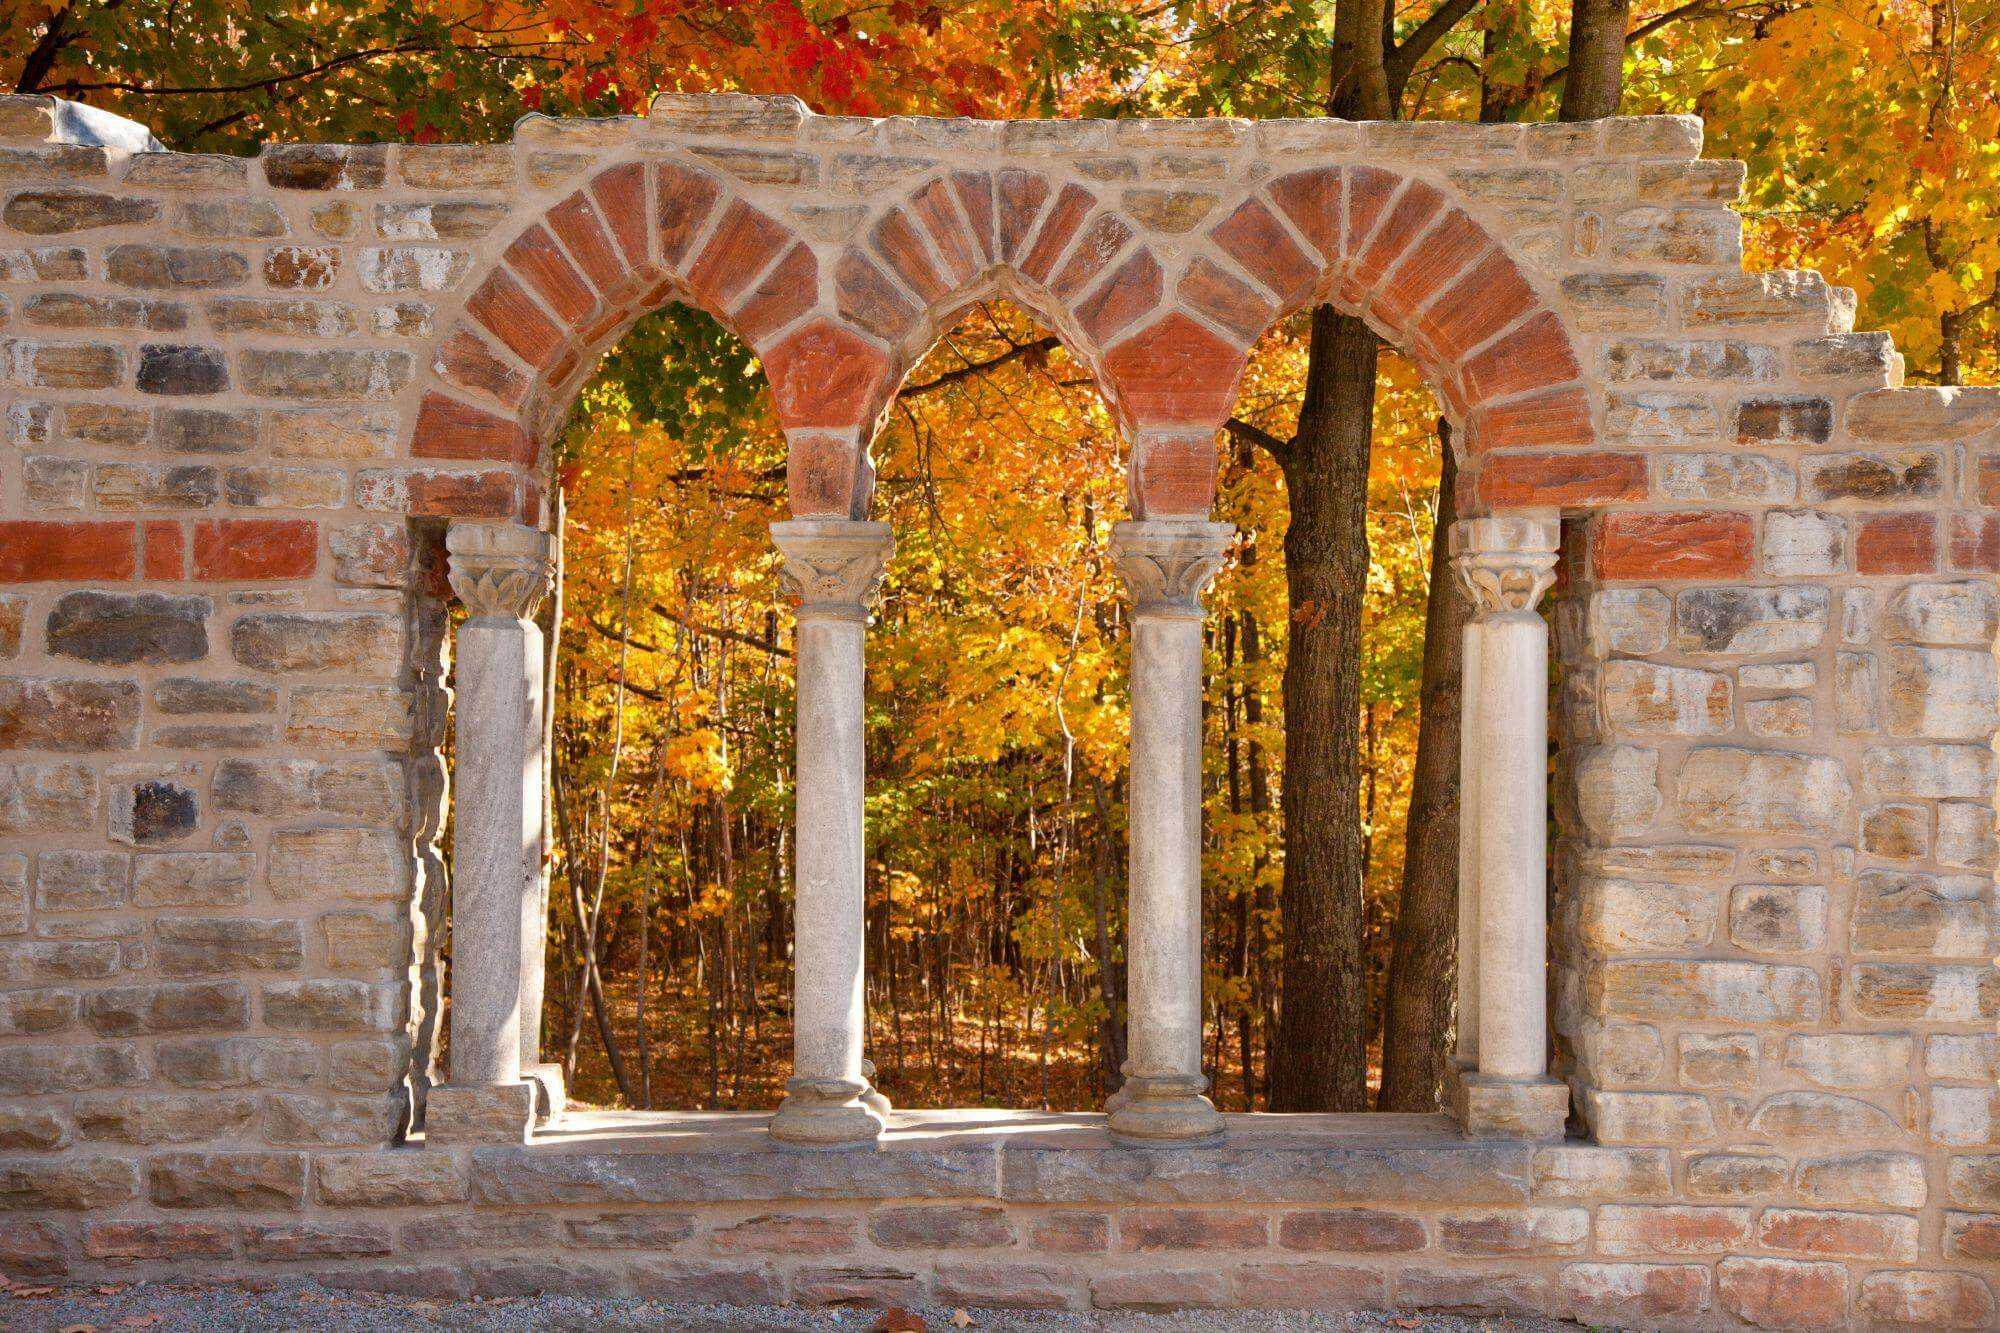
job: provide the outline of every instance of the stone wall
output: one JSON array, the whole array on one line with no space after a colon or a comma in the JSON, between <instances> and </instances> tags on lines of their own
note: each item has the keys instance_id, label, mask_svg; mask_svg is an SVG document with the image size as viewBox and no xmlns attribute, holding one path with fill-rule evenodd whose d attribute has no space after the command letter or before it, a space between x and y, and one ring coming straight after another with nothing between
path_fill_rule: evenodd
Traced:
<instances>
[{"instance_id":1,"label":"stone wall","mask_svg":"<svg viewBox=\"0 0 2000 1333\"><path fill-rule=\"evenodd\" d=\"M1851 332L1852 295L1809 273L1741 273L1736 164L1698 161L1699 124L1669 117L1570 125L875 121L811 117L789 100L661 98L646 119L524 122L508 145L271 147L253 161L65 145L48 101L0 98L0 309L5 338L0 524L0 1267L32 1273L304 1267L493 1287L544 1275L551 1245L626 1249L609 1283L733 1274L717 1290L820 1299L846 1287L800 1276L815 1246L971 1304L1057 1287L1060 1301L1119 1303L1119 1274L1168 1272L1141 1302L1481 1303L1644 1321L1993 1324L2000 1213L1993 865L1996 573L2000 568L2000 395L1910 388L1885 337ZM716 312L761 354L789 440L796 514L864 516L868 437L902 375L968 300L1000 292L1042 315L1097 377L1129 437L1135 513L1199 516L1213 497L1214 438L1249 344L1284 312L1327 298L1364 313L1421 364L1461 429L1465 511L1562 510L1556 1031L1585 1139L1560 1149L1429 1143L1427 1160L1465 1192L1414 1196L1328 1135L1268 1187L1233 1187L1226 1157L1052 1157L1098 1180L1080 1195L1013 1194L1000 1164L978 1186L846 1178L818 1194L618 1183L610 1167L514 1196L487 1182L555 1150L387 1149L406 1120L414 1034L434 1023L442 524L454 518L543 520L542 446L601 349L642 312L677 298ZM811 1217L736 1233L766 1211ZM1454 1296L1453 1271L1493 1278Z\"/></svg>"}]
</instances>

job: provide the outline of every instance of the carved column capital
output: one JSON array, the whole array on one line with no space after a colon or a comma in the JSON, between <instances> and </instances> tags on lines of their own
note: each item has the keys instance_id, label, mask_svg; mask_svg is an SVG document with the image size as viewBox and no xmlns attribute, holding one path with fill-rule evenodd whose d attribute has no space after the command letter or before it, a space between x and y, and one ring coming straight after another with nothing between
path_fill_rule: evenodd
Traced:
<instances>
[{"instance_id":1,"label":"carved column capital","mask_svg":"<svg viewBox=\"0 0 2000 1333\"><path fill-rule=\"evenodd\" d=\"M521 524L454 522L447 532L449 584L474 618L530 619L552 585L549 535Z\"/></svg>"},{"instance_id":2,"label":"carved column capital","mask_svg":"<svg viewBox=\"0 0 2000 1333\"><path fill-rule=\"evenodd\" d=\"M867 606L880 584L893 550L893 536L888 523L811 519L772 523L772 540L785 560L780 579L786 596L795 602L800 619L816 617L862 621L867 618Z\"/></svg>"},{"instance_id":3,"label":"carved column capital","mask_svg":"<svg viewBox=\"0 0 2000 1333\"><path fill-rule=\"evenodd\" d=\"M1493 515L1458 520L1452 526L1449 541L1453 564L1478 616L1533 614L1541 597L1554 582L1561 523L1554 515Z\"/></svg>"},{"instance_id":4,"label":"carved column capital","mask_svg":"<svg viewBox=\"0 0 2000 1333\"><path fill-rule=\"evenodd\" d=\"M1137 615L1201 618L1200 598L1224 562L1236 529L1231 524L1201 521L1151 520L1114 523L1110 540L1110 551L1124 578Z\"/></svg>"}]
</instances>

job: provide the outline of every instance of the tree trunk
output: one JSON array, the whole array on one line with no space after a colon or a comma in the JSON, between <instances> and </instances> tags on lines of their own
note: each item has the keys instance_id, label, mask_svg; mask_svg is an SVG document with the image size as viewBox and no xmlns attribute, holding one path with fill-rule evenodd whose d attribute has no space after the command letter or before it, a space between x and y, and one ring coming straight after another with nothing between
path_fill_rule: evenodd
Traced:
<instances>
[{"instance_id":1,"label":"tree trunk","mask_svg":"<svg viewBox=\"0 0 2000 1333\"><path fill-rule=\"evenodd\" d=\"M1376 1109L1387 1111L1431 1111L1437 1109L1447 1064L1455 986L1452 962L1456 944L1462 631L1469 616L1469 602L1454 589L1448 554L1448 532L1454 516L1455 463L1449 422L1439 421L1443 461L1432 546L1419 707L1419 732L1406 827L1405 861L1384 996L1383 1079Z\"/></svg>"},{"instance_id":2,"label":"tree trunk","mask_svg":"<svg viewBox=\"0 0 2000 1333\"><path fill-rule=\"evenodd\" d=\"M1280 907L1283 933L1282 998L1278 1039L1271 1063L1271 1109L1278 1111L1365 1111L1368 1019L1364 950L1358 735L1361 625L1369 552L1366 525L1366 492L1378 351L1377 335L1361 320L1322 306L1314 311L1306 388L1297 433L1281 454L1290 520L1284 544L1290 617L1288 650L1282 689L1287 746L1281 797L1286 853Z\"/></svg>"},{"instance_id":3,"label":"tree trunk","mask_svg":"<svg viewBox=\"0 0 2000 1333\"><path fill-rule=\"evenodd\" d=\"M1558 119L1565 121L1591 120L1617 115L1622 95L1622 77L1628 30L1630 0L1572 0L1568 55Z\"/></svg>"}]
</instances>

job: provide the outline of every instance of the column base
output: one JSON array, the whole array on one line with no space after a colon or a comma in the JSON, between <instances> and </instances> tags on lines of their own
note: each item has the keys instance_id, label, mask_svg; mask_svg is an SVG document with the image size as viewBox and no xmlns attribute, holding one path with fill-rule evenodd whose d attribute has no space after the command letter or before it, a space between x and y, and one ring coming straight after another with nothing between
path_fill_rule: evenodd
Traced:
<instances>
[{"instance_id":1,"label":"column base","mask_svg":"<svg viewBox=\"0 0 2000 1333\"><path fill-rule=\"evenodd\" d=\"M1485 1076L1475 1071L1455 1070L1448 1089L1451 1112L1468 1138L1503 1138L1537 1140L1558 1140L1564 1137L1570 1102L1570 1089L1566 1083L1548 1078L1519 1080Z\"/></svg>"},{"instance_id":2,"label":"column base","mask_svg":"<svg viewBox=\"0 0 2000 1333\"><path fill-rule=\"evenodd\" d=\"M1205 1094L1207 1079L1199 1075L1129 1075L1121 1088L1106 1100L1107 1127L1114 1140L1136 1146L1180 1146L1217 1142L1223 1137L1224 1121Z\"/></svg>"},{"instance_id":3,"label":"column base","mask_svg":"<svg viewBox=\"0 0 2000 1333\"><path fill-rule=\"evenodd\" d=\"M425 1142L438 1145L520 1143L528 1142L535 1119L538 1089L532 1081L498 1085L441 1084L430 1089L426 1103Z\"/></svg>"},{"instance_id":4,"label":"column base","mask_svg":"<svg viewBox=\"0 0 2000 1333\"><path fill-rule=\"evenodd\" d=\"M794 1079L787 1083L787 1094L770 1121L768 1132L773 1139L788 1145L812 1147L872 1146L886 1126L888 1102L865 1081Z\"/></svg>"},{"instance_id":5,"label":"column base","mask_svg":"<svg viewBox=\"0 0 2000 1333\"><path fill-rule=\"evenodd\" d=\"M863 1075L867 1088L859 1095L862 1101L877 1112L885 1122L892 1109L889 1099L877 1089L875 1082L877 1075L877 1070L873 1062L864 1059L862 1063Z\"/></svg>"},{"instance_id":6,"label":"column base","mask_svg":"<svg viewBox=\"0 0 2000 1333\"><path fill-rule=\"evenodd\" d=\"M523 1067L523 1078L534 1085L536 1091L535 1106L535 1125L540 1126L548 1124L561 1115L566 1105L566 1089L562 1064L551 1062L542 1062Z\"/></svg>"}]
</instances>

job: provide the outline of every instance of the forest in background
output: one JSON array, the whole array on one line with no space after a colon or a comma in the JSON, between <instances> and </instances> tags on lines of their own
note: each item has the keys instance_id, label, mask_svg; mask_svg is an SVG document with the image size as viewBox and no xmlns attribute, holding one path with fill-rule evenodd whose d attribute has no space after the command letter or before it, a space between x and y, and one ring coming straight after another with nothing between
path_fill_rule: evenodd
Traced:
<instances>
[{"instance_id":1,"label":"forest in background","mask_svg":"<svg viewBox=\"0 0 2000 1333\"><path fill-rule=\"evenodd\" d=\"M1747 258L1754 267L1815 267L1860 293L1859 327L1892 330L1915 382L1992 381L1995 365L2000 4L1776 0L1190 0L677 0L323 1L308 7L232 6L217 0L0 0L9 86L76 98L135 117L182 151L245 151L261 139L492 141L526 110L581 115L639 111L654 90L787 92L825 113L989 115L1332 115L1499 120L1694 111L1708 119L1708 156L1746 159ZM1124 624L1105 528L1125 513L1119 441L1085 374L1027 314L998 302L973 310L914 373L877 442L878 508L900 543L869 636L869 1052L898 1103L1092 1107L1116 1079L1123 902ZM783 513L783 455L753 358L711 319L674 307L634 326L581 397L559 443L566 548L558 678L547 1050L564 1054L587 1100L655 1107L769 1107L788 1067L790 629L765 528ZM1424 635L1443 452L1430 393L1392 350L1341 399L1310 372L1365 332L1301 315L1258 344L1225 450L1219 516L1243 534L1210 598L1204 879L1210 1063L1222 1107L1357 1105L1355 1059L1384 1027L1384 999L1451 965L1433 946L1388 970L1398 931L1445 922L1436 864L1404 866L1424 688ZM1346 751L1312 755L1312 798L1340 817L1297 821L1288 846L1287 719L1331 704L1354 723L1330 729ZM1334 472L1365 455L1337 498L1364 516L1311 550L1291 521ZM1288 920L1333 937L1351 994L1308 996ZM1336 681L1286 681L1288 654L1307 641L1353 663ZM1390 1019L1391 1051L1441 1039L1449 1016ZM1307 556L1340 571L1332 605L1300 594ZM1308 1017L1346 1046L1328 1058ZM586 1002L594 965L607 1003Z\"/></svg>"}]
</instances>

